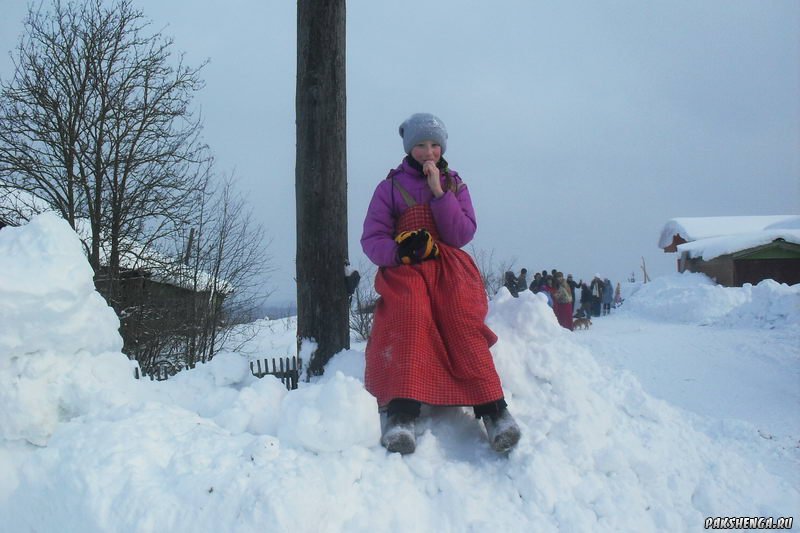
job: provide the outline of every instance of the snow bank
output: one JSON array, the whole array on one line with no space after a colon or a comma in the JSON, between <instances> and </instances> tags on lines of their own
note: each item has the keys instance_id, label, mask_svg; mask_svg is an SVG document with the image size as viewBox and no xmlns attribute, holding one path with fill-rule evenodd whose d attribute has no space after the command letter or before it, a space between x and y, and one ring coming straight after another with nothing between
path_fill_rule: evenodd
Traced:
<instances>
[{"instance_id":1,"label":"snow bank","mask_svg":"<svg viewBox=\"0 0 800 533\"><path fill-rule=\"evenodd\" d=\"M0 358L47 350L70 354L82 349L95 353L105 351L120 351L123 342L117 331L119 324L117 317L94 288L92 270L85 258L79 238L64 220L49 212L35 217L27 226L4 228L0 233L0 348Z\"/></svg>"},{"instance_id":2,"label":"snow bank","mask_svg":"<svg viewBox=\"0 0 800 533\"><path fill-rule=\"evenodd\" d=\"M524 432L519 446L506 458L491 451L481 426L466 408L426 408L418 426L418 450L411 456L388 455L378 443L379 424L375 402L363 388L363 353L351 349L334 357L325 376L288 393L274 378L255 379L248 371L247 358L230 352L164 382L134 381L122 353L109 351L117 324L93 321L91 331L80 320L50 336L53 342L35 350L25 348L42 343L31 330L0 347L0 428L0 515L8 531L148 532L251 531L677 531L700 529L705 517L733 515L780 516L795 508L800 498L797 489L726 446L724 435L713 441L678 410L645 394L635 378L602 365L557 324L551 310L541 298L526 291L518 299L502 293L492 302L488 322L501 338L493 351L510 406ZM66 232L56 229L49 240L35 224L26 228L43 253L29 254L32 272L46 272L52 255L65 242ZM35 307L46 303L26 293L14 313L5 310L8 332L30 318L51 329L58 315L37 315ZM62 297L64 307L79 310L89 286L87 272L71 252L62 266L75 272L74 289ZM30 249L26 239L13 232L17 250ZM19 286L37 292L31 280L19 279ZM675 291L691 300L688 286ZM73 346L67 357L58 346ZM54 220L37 223L57 228Z\"/></svg>"},{"instance_id":3,"label":"snow bank","mask_svg":"<svg viewBox=\"0 0 800 533\"><path fill-rule=\"evenodd\" d=\"M380 424L374 397L365 390L361 382L340 372L335 372L332 379L325 380L314 386L301 389L287 397L281 407L281 421L278 431L278 436L282 442L316 452L326 452L343 451L354 446L372 446L380 439Z\"/></svg>"},{"instance_id":4,"label":"snow bank","mask_svg":"<svg viewBox=\"0 0 800 533\"><path fill-rule=\"evenodd\" d=\"M50 212L35 217L27 226L4 228L0 233L0 374L0 438L11 440L19 439L43 446L59 423L85 413L88 409L125 402L126 387L132 379L132 369L126 357L119 353L123 341L117 331L119 323L115 314L94 289L92 270L85 259L79 239L66 222Z\"/></svg>"},{"instance_id":5,"label":"snow bank","mask_svg":"<svg viewBox=\"0 0 800 533\"><path fill-rule=\"evenodd\" d=\"M729 327L751 327L780 328L800 326L800 284L791 286L766 279L755 286L748 284L742 287L724 287L716 284L704 274L685 272L658 278L640 287L636 292L626 299L620 311L666 322L707 325L723 325Z\"/></svg>"}]
</instances>

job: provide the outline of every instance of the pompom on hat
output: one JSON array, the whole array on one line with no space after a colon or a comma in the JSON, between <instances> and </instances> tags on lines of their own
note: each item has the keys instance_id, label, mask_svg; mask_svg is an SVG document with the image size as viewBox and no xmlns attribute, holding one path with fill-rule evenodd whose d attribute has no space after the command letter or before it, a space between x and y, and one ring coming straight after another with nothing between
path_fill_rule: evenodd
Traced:
<instances>
[{"instance_id":1,"label":"pompom on hat","mask_svg":"<svg viewBox=\"0 0 800 533\"><path fill-rule=\"evenodd\" d=\"M443 155L446 150L446 144L448 136L445 124L437 117L429 113L416 113L407 118L399 127L399 133L403 140L404 151L409 155L413 147L418 143L427 140L431 140L439 144Z\"/></svg>"}]
</instances>

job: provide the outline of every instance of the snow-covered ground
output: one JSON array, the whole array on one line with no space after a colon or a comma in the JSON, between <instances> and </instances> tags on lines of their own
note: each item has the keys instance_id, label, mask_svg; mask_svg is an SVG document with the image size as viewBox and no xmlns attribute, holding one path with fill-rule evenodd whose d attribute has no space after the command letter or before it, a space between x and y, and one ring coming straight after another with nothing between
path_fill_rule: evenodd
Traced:
<instances>
[{"instance_id":1,"label":"snow-covered ground","mask_svg":"<svg viewBox=\"0 0 800 533\"><path fill-rule=\"evenodd\" d=\"M796 487L800 486L800 330L797 323L800 310L799 286L790 287L768 280L757 285L734 289L717 286L703 275L687 273L658 279L642 289L609 317L595 318L591 332L576 334L575 340L587 348L601 364L632 372L648 393L694 415L693 424L712 436L736 435L738 443L752 448L761 461ZM776 446L763 446L765 438Z\"/></svg>"},{"instance_id":2,"label":"snow-covered ground","mask_svg":"<svg viewBox=\"0 0 800 533\"><path fill-rule=\"evenodd\" d=\"M514 299L503 290L492 302L488 322L500 339L493 351L510 406L525 434L510 456L498 456L489 447L482 428L464 408L428 408L419 426L418 451L409 457L389 454L378 444L379 420L374 400L363 388L363 343L333 358L324 376L288 393L276 379L250 376L247 355L222 353L211 362L163 382L137 381L121 348L114 315L92 288L91 274L76 236L63 221L45 213L23 227L0 230L0 532L287 531L700 531L709 516L793 516L800 507L800 342L800 288L765 282L755 287L724 289L697 275L674 275L636 288L610 317L597 317L588 332L562 330L541 297L526 291ZM262 333L250 350L263 355L293 355L294 322L262 320Z\"/></svg>"}]
</instances>

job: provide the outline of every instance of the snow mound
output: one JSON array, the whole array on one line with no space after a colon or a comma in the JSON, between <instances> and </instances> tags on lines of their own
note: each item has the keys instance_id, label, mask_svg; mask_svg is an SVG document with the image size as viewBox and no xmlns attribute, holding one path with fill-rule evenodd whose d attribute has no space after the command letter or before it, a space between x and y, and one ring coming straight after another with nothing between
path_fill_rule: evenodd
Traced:
<instances>
[{"instance_id":1,"label":"snow mound","mask_svg":"<svg viewBox=\"0 0 800 533\"><path fill-rule=\"evenodd\" d=\"M96 410L101 410L128 403L133 393L133 370L127 358L119 352L106 352L96 355L83 350L68 355L45 351L26 357L13 357L0 364L0 439L11 440L23 440L43 447L60 423Z\"/></svg>"},{"instance_id":2,"label":"snow mound","mask_svg":"<svg viewBox=\"0 0 800 533\"><path fill-rule=\"evenodd\" d=\"M92 270L85 258L79 238L66 222L50 212L37 216L26 226L4 228L0 233L0 322L0 412L0 439L21 440L43 446L59 424L91 410L123 403L133 375L130 363L119 351L123 342L117 330L119 323L114 312L94 289Z\"/></svg>"},{"instance_id":3,"label":"snow mound","mask_svg":"<svg viewBox=\"0 0 800 533\"><path fill-rule=\"evenodd\" d=\"M742 327L755 325L769 329L788 326L800 326L800 284L791 286L775 282L774 280L763 280L755 286L747 284L740 289L745 295L745 303L733 309L725 316L720 319L719 324L732 327Z\"/></svg>"},{"instance_id":4,"label":"snow mound","mask_svg":"<svg viewBox=\"0 0 800 533\"><path fill-rule=\"evenodd\" d=\"M363 380L365 369L365 355L363 351L353 350L345 350L335 355L328 363L325 368L325 374L317 379L322 380L326 380L338 373L364 381Z\"/></svg>"},{"instance_id":5,"label":"snow mound","mask_svg":"<svg viewBox=\"0 0 800 533\"><path fill-rule=\"evenodd\" d=\"M712 441L689 424L680 411L646 394L632 375L599 365L587 351L571 342L569 332L559 329L553 313L539 300L523 293L519 298L495 299L488 323L501 338L494 349L509 403L522 424L525 437L512 460L522 471L512 475L529 491L520 494L537 502L538 508L555 510L569 506L564 494L575 500L570 512L578 513L560 524L575 530L685 530L702 521L701 511L731 509L737 505L763 512L770 506L764 502L798 501L800 494L759 466L755 470L762 483L770 479L771 486L781 485L790 492L782 496L778 489L756 502L752 496L760 491L760 485L741 481L736 469L748 468L746 460L729 451L723 443ZM632 511L624 518L608 511L616 506Z\"/></svg>"},{"instance_id":6,"label":"snow mound","mask_svg":"<svg viewBox=\"0 0 800 533\"><path fill-rule=\"evenodd\" d=\"M665 322L705 325L722 325L730 327L762 327L766 328L795 327L800 326L800 284L791 286L766 279L755 286L748 284L742 287L725 287L716 284L704 274L685 272L657 278L649 283L640 286L636 292L627 298L621 311Z\"/></svg>"},{"instance_id":7,"label":"snow mound","mask_svg":"<svg viewBox=\"0 0 800 533\"><path fill-rule=\"evenodd\" d=\"M79 238L66 222L52 213L44 213L33 218L29 224L19 227L7 227L0 231L0 336L0 360L16 355L46 350L69 354L82 350L91 352L118 351L122 348L122 340L118 332L119 322L114 312L94 289L92 269L86 260Z\"/></svg>"},{"instance_id":8,"label":"snow mound","mask_svg":"<svg viewBox=\"0 0 800 533\"><path fill-rule=\"evenodd\" d=\"M278 434L280 440L291 446L299 446L314 452L327 452L342 451L354 446L374 446L380 437L380 424L375 399L364 388L361 382L340 372L336 372L333 378L312 386L301 389L287 396L281 407L281 416Z\"/></svg>"}]
</instances>

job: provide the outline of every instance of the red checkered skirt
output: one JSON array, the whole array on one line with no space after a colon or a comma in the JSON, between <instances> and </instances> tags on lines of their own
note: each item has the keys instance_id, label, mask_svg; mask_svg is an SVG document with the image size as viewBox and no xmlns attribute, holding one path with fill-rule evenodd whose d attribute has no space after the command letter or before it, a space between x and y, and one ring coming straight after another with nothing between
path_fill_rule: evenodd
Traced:
<instances>
[{"instance_id":1,"label":"red checkered skirt","mask_svg":"<svg viewBox=\"0 0 800 533\"><path fill-rule=\"evenodd\" d=\"M497 341L497 337L484 323L488 308L486 293L478 269L467 252L440 242L430 206L416 205L407 209L398 221L396 232L425 228L437 239L441 257L414 265L380 268L375 278L375 288L380 297L376 305L372 332L366 348L365 386L382 408L395 398L412 399L432 405L476 405L502 399L503 393L489 348Z\"/></svg>"}]
</instances>

